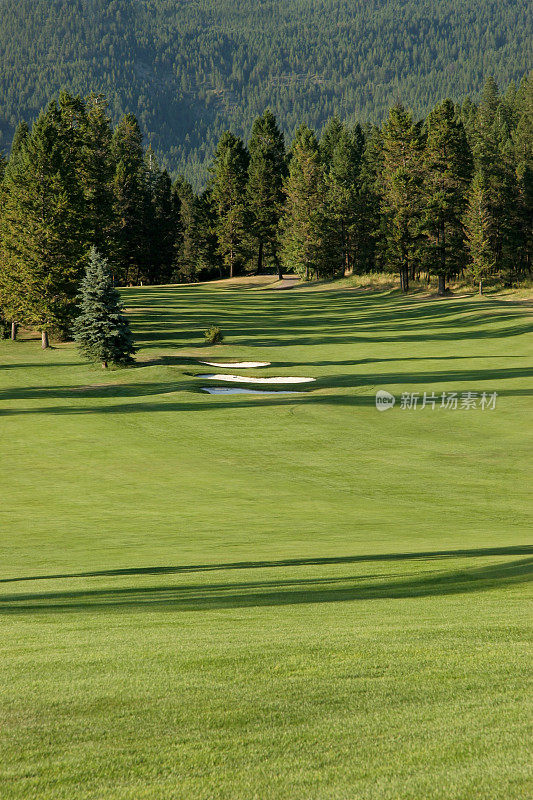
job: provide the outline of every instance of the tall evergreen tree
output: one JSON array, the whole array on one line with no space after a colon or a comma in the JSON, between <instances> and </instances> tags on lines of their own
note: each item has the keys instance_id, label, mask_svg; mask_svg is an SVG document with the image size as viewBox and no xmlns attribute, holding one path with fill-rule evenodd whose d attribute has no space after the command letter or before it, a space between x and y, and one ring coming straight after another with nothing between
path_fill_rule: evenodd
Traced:
<instances>
[{"instance_id":1,"label":"tall evergreen tree","mask_svg":"<svg viewBox=\"0 0 533 800\"><path fill-rule=\"evenodd\" d=\"M344 135L346 131L345 126L338 117L337 114L328 119L320 137L319 144L319 151L323 164L327 166L331 162L334 151Z\"/></svg>"},{"instance_id":2,"label":"tall evergreen tree","mask_svg":"<svg viewBox=\"0 0 533 800\"><path fill-rule=\"evenodd\" d=\"M86 109L81 132L81 140L77 162L80 181L84 195L85 207L85 221L88 244L95 247L102 255L110 255L111 245L113 213L113 198L112 183L115 166L111 150L112 133L111 122L107 112L107 102L102 95L91 93L86 100Z\"/></svg>"},{"instance_id":3,"label":"tall evergreen tree","mask_svg":"<svg viewBox=\"0 0 533 800\"><path fill-rule=\"evenodd\" d=\"M381 271L383 267L381 255L385 251L382 243L383 231L381 223L383 142L381 131L376 127L372 125L365 138L361 161L361 166L357 188L355 229L354 234L355 247L354 260L354 265L357 272L362 273L374 271Z\"/></svg>"},{"instance_id":4,"label":"tall evergreen tree","mask_svg":"<svg viewBox=\"0 0 533 800\"><path fill-rule=\"evenodd\" d=\"M332 226L327 213L327 190L323 166L315 134L303 124L296 133L292 146L288 177L285 186L286 203L284 217L282 223L282 262L286 270L293 271L307 279L331 276L339 272L342 268L336 248L332 246L333 233Z\"/></svg>"},{"instance_id":5,"label":"tall evergreen tree","mask_svg":"<svg viewBox=\"0 0 533 800\"><path fill-rule=\"evenodd\" d=\"M220 256L217 251L217 242L215 230L215 214L207 192L197 197L188 181L181 179L175 184L175 192L179 195L180 225L181 236L178 243L176 257L176 271L179 281L191 282L221 275L221 265Z\"/></svg>"},{"instance_id":6,"label":"tall evergreen tree","mask_svg":"<svg viewBox=\"0 0 533 800\"><path fill-rule=\"evenodd\" d=\"M6 196L0 231L1 251L0 286L0 303L13 320L41 330L43 348L48 346L49 331L65 335L69 328L74 310L77 285L82 267L83 237L81 228L82 208L82 195L76 179L75 166L67 156L69 149L69 139L63 128L60 109L54 102L39 117L26 144L19 150L15 163L6 176Z\"/></svg>"},{"instance_id":7,"label":"tall evergreen tree","mask_svg":"<svg viewBox=\"0 0 533 800\"><path fill-rule=\"evenodd\" d=\"M254 241L256 256L257 271L261 272L265 255L269 256L276 266L281 277L278 249L278 229L283 203L283 179L285 172L285 153L284 138L277 125L274 115L268 109L254 121L249 146L250 159L246 195L250 228Z\"/></svg>"},{"instance_id":8,"label":"tall evergreen tree","mask_svg":"<svg viewBox=\"0 0 533 800\"><path fill-rule=\"evenodd\" d=\"M8 161L5 172L9 176L10 171L14 170L17 164L19 157L26 146L29 139L30 133L27 123L25 121L21 121L15 130Z\"/></svg>"},{"instance_id":9,"label":"tall evergreen tree","mask_svg":"<svg viewBox=\"0 0 533 800\"><path fill-rule=\"evenodd\" d=\"M112 183L114 224L112 256L112 264L114 268L114 280L118 283L134 283L138 281L145 262L144 213L146 200L145 191L145 170L141 131L137 120L133 114L126 114L115 128L112 140L112 153L116 167Z\"/></svg>"},{"instance_id":10,"label":"tall evergreen tree","mask_svg":"<svg viewBox=\"0 0 533 800\"><path fill-rule=\"evenodd\" d=\"M173 192L171 179L166 170L160 168L158 161L150 146L145 157L146 187L144 225L145 247L144 265L140 275L142 281L150 283L165 283L171 279L174 265L176 243L180 234L179 205L179 196Z\"/></svg>"},{"instance_id":11,"label":"tall evergreen tree","mask_svg":"<svg viewBox=\"0 0 533 800\"><path fill-rule=\"evenodd\" d=\"M217 147L213 164L211 168L210 194L216 213L216 231L219 253L231 279L237 270L245 261L246 184L249 158L248 153L241 139L229 132L222 135Z\"/></svg>"},{"instance_id":12,"label":"tall evergreen tree","mask_svg":"<svg viewBox=\"0 0 533 800\"><path fill-rule=\"evenodd\" d=\"M468 203L465 218L465 227L468 244L469 264L474 281L478 284L480 295L483 291L483 283L495 270L495 262L490 233L491 221L486 194L483 172L476 172L468 196Z\"/></svg>"},{"instance_id":13,"label":"tall evergreen tree","mask_svg":"<svg viewBox=\"0 0 533 800\"><path fill-rule=\"evenodd\" d=\"M518 216L520 229L520 239L518 251L518 271L520 275L530 275L532 270L533 240L533 114L525 111L520 118L514 133L514 144L516 160L516 172L519 200Z\"/></svg>"},{"instance_id":14,"label":"tall evergreen tree","mask_svg":"<svg viewBox=\"0 0 533 800\"><path fill-rule=\"evenodd\" d=\"M132 364L135 351L132 334L127 319L124 315L118 291L114 288L112 278L107 261L98 254L95 248L91 248L84 278L81 284L80 313L76 319L73 328L75 340L84 356L90 360L101 363L103 368L107 368L109 363L119 366L126 366Z\"/></svg>"},{"instance_id":15,"label":"tall evergreen tree","mask_svg":"<svg viewBox=\"0 0 533 800\"><path fill-rule=\"evenodd\" d=\"M4 195L3 182L7 161L3 153L0 151L0 220L3 213ZM5 317L2 307L0 305L0 339L9 338L9 330L8 321Z\"/></svg>"},{"instance_id":16,"label":"tall evergreen tree","mask_svg":"<svg viewBox=\"0 0 533 800\"><path fill-rule=\"evenodd\" d=\"M385 217L387 254L389 263L393 270L399 272L402 291L409 291L409 277L413 275L418 255L420 236L420 214L422 173L421 164L421 151L419 135L410 115L402 105L398 104L391 109L383 134L383 200L382 211Z\"/></svg>"},{"instance_id":17,"label":"tall evergreen tree","mask_svg":"<svg viewBox=\"0 0 533 800\"><path fill-rule=\"evenodd\" d=\"M0 297L3 301L2 317L4 321L4 333L7 329L8 322L11 321L11 337L14 341L17 337L18 325L17 320L20 316L21 294L17 271L7 257L7 252L3 246L2 233L4 224L3 217L7 212L6 206L10 181L15 173L17 164L26 145L29 137L29 130L27 125L23 120L16 128L11 148L8 162L5 164L0 185Z\"/></svg>"},{"instance_id":18,"label":"tall evergreen tree","mask_svg":"<svg viewBox=\"0 0 533 800\"><path fill-rule=\"evenodd\" d=\"M333 224L334 237L331 244L338 250L338 258L346 273L353 270L357 246L357 231L358 193L363 141L362 132L358 126L353 133L343 125L336 129L336 136L328 161L324 163L326 174L328 216ZM322 160L325 151L321 148Z\"/></svg>"},{"instance_id":19,"label":"tall evergreen tree","mask_svg":"<svg viewBox=\"0 0 533 800\"><path fill-rule=\"evenodd\" d=\"M445 294L447 279L453 274L457 274L464 265L465 252L462 220L466 203L466 195L472 173L472 157L462 122L456 118L454 106L450 100L446 100L430 113L426 121L427 136L423 159L424 167L424 228L428 236L431 269L438 275L438 294Z\"/></svg>"}]
</instances>

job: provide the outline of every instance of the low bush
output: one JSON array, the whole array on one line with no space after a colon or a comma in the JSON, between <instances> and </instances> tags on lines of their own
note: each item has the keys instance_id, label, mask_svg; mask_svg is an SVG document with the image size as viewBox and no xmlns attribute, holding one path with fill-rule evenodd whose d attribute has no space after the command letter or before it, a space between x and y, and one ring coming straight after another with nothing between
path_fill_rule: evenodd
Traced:
<instances>
[{"instance_id":1,"label":"low bush","mask_svg":"<svg viewBox=\"0 0 533 800\"><path fill-rule=\"evenodd\" d=\"M220 344L223 341L224 337L219 327L217 326L212 326L204 332L204 336L205 342L208 345Z\"/></svg>"}]
</instances>

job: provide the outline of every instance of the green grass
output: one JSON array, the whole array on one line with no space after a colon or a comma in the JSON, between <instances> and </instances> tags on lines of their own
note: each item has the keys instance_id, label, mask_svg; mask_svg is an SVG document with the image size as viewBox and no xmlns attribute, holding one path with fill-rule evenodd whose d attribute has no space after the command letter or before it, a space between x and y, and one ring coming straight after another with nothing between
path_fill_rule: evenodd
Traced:
<instances>
[{"instance_id":1,"label":"green grass","mask_svg":"<svg viewBox=\"0 0 533 800\"><path fill-rule=\"evenodd\" d=\"M106 372L83 364L70 343L42 353L37 341L0 342L0 414L2 461L0 620L0 796L45 800L317 800L510 800L530 797L527 742L530 609L526 602L533 552L530 542L531 364L530 310L523 304L492 297L441 300L345 290L246 291L216 286L136 288L123 292L141 349L135 369ZM268 360L273 366L250 375L310 375L318 380L300 396L219 397L202 394L198 356ZM498 391L495 411L375 410L374 397L378 387L392 391ZM203 330L219 323L228 344L203 348Z\"/></svg>"}]
</instances>

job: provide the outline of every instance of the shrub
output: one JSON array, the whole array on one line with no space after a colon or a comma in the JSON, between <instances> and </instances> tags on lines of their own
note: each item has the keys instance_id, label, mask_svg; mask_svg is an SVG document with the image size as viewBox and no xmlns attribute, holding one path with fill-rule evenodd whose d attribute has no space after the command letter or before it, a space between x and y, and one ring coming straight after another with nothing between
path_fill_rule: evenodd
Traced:
<instances>
[{"instance_id":1,"label":"shrub","mask_svg":"<svg viewBox=\"0 0 533 800\"><path fill-rule=\"evenodd\" d=\"M208 345L218 344L222 342L224 337L219 327L217 326L212 326L204 332L205 343Z\"/></svg>"}]
</instances>

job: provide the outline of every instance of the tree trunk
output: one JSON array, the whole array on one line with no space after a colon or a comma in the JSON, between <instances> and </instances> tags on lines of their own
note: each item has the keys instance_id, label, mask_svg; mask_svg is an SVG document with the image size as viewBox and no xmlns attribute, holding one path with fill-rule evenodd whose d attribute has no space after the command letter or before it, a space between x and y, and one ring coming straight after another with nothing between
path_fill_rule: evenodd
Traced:
<instances>
[{"instance_id":1,"label":"tree trunk","mask_svg":"<svg viewBox=\"0 0 533 800\"><path fill-rule=\"evenodd\" d=\"M41 333L42 342L41 346L43 350L48 348L49 347L49 343L48 332L44 329Z\"/></svg>"},{"instance_id":2,"label":"tree trunk","mask_svg":"<svg viewBox=\"0 0 533 800\"><path fill-rule=\"evenodd\" d=\"M16 340L17 336L18 327L17 323L13 321L11 324L11 338L14 342Z\"/></svg>"},{"instance_id":3,"label":"tree trunk","mask_svg":"<svg viewBox=\"0 0 533 800\"><path fill-rule=\"evenodd\" d=\"M438 292L437 292L439 296L443 296L446 294L445 275L441 273L439 273L438 278Z\"/></svg>"},{"instance_id":4,"label":"tree trunk","mask_svg":"<svg viewBox=\"0 0 533 800\"><path fill-rule=\"evenodd\" d=\"M259 245L258 251L257 266L257 274L261 274L262 270L263 260L263 249L264 245L262 240L260 240Z\"/></svg>"},{"instance_id":5,"label":"tree trunk","mask_svg":"<svg viewBox=\"0 0 533 800\"><path fill-rule=\"evenodd\" d=\"M479 280L479 295L483 295L483 284L482 280Z\"/></svg>"},{"instance_id":6,"label":"tree trunk","mask_svg":"<svg viewBox=\"0 0 533 800\"><path fill-rule=\"evenodd\" d=\"M407 264L400 270L400 287L402 292L407 293L409 290L409 269Z\"/></svg>"}]
</instances>

